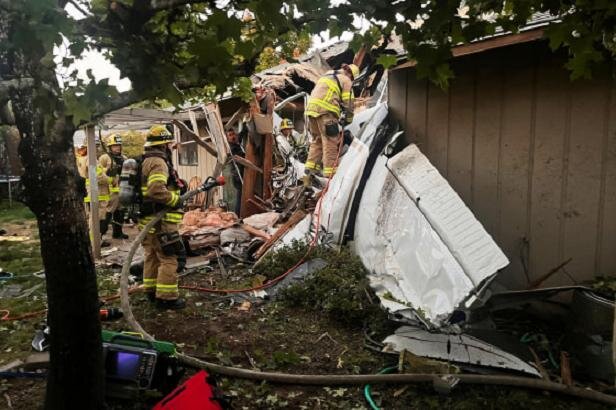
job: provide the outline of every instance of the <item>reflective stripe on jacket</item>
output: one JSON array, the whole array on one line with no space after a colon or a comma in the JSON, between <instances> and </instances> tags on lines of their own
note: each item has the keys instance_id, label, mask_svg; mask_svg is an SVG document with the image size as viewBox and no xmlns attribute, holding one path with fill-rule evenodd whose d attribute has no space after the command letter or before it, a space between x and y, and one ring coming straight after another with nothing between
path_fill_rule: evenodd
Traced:
<instances>
[{"instance_id":1,"label":"reflective stripe on jacket","mask_svg":"<svg viewBox=\"0 0 616 410\"><path fill-rule=\"evenodd\" d=\"M110 201L110 192L112 192L113 183L113 179L107 176L104 168L99 165L96 166L96 171L98 190L98 201ZM88 192L87 196L84 199L84 203L91 203L90 190L90 179L86 177L85 181Z\"/></svg>"},{"instance_id":2,"label":"reflective stripe on jacket","mask_svg":"<svg viewBox=\"0 0 616 410\"><path fill-rule=\"evenodd\" d=\"M164 158L153 156L144 159L142 165L142 173L141 190L144 202L151 202L169 207L173 207L178 203L180 196L179 189L174 184L170 184L169 177L169 170ZM165 214L162 220L167 223L177 224L181 223L183 216L182 211L170 211ZM148 215L140 218L139 222L140 228L146 225L153 217L153 215Z\"/></svg>"},{"instance_id":3,"label":"reflective stripe on jacket","mask_svg":"<svg viewBox=\"0 0 616 410\"><path fill-rule=\"evenodd\" d=\"M338 72L329 72L319 79L308 100L306 115L312 117L317 117L327 112L333 113L336 117L340 117L342 109L345 110L347 122L351 122L353 117L354 99L352 88L352 82L350 78L343 74Z\"/></svg>"},{"instance_id":4,"label":"reflective stripe on jacket","mask_svg":"<svg viewBox=\"0 0 616 410\"><path fill-rule=\"evenodd\" d=\"M117 167L119 165L115 163L110 154L104 153L98 160L98 164L105 169L105 171L109 176L112 167ZM120 170L117 168L115 170L115 177L111 177L112 181L110 188L110 191L112 194L119 193L119 188ZM123 161L127 159L127 156L121 155Z\"/></svg>"}]
</instances>

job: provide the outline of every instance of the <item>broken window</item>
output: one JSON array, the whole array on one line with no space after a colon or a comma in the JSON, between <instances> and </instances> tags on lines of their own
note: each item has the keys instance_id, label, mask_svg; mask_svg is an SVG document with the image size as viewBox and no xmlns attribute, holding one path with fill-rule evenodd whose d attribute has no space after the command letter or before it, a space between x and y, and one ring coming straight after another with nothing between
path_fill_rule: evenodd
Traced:
<instances>
[{"instance_id":1,"label":"broken window","mask_svg":"<svg viewBox=\"0 0 616 410\"><path fill-rule=\"evenodd\" d=\"M178 161L179 165L186 166L198 166L198 156L197 145L195 141L187 134L183 132L180 132L178 148ZM190 127L189 122L186 126Z\"/></svg>"}]
</instances>

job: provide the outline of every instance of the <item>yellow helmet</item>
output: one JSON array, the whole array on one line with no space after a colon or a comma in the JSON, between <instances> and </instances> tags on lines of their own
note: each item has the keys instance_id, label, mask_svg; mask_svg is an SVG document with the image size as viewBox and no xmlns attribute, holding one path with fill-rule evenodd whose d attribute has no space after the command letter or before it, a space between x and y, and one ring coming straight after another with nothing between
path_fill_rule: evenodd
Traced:
<instances>
[{"instance_id":1,"label":"yellow helmet","mask_svg":"<svg viewBox=\"0 0 616 410\"><path fill-rule=\"evenodd\" d=\"M280 130L289 129L293 129L294 127L293 122L289 119L285 118L283 119L282 120L280 126Z\"/></svg>"},{"instance_id":2,"label":"yellow helmet","mask_svg":"<svg viewBox=\"0 0 616 410\"><path fill-rule=\"evenodd\" d=\"M105 140L105 144L109 147L113 145L122 145L122 138L120 134L114 133L115 134L108 135Z\"/></svg>"},{"instance_id":3,"label":"yellow helmet","mask_svg":"<svg viewBox=\"0 0 616 410\"><path fill-rule=\"evenodd\" d=\"M146 136L146 141L144 145L145 147L149 147L159 145L166 144L170 142L174 142L174 136L167 129L165 125L159 124L151 127Z\"/></svg>"},{"instance_id":4,"label":"yellow helmet","mask_svg":"<svg viewBox=\"0 0 616 410\"><path fill-rule=\"evenodd\" d=\"M355 79L359 76L360 72L359 68L357 65L353 64L349 64L348 67L350 70L353 76L353 79Z\"/></svg>"}]
</instances>

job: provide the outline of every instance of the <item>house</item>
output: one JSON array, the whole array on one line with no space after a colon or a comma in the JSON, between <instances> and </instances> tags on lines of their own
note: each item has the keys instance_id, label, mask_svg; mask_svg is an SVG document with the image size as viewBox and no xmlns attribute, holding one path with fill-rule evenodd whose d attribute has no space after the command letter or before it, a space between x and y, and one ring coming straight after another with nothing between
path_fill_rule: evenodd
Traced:
<instances>
[{"instance_id":1,"label":"house","mask_svg":"<svg viewBox=\"0 0 616 410\"><path fill-rule=\"evenodd\" d=\"M515 289L524 289L541 282L541 286L569 285L616 273L616 111L616 84L614 80L614 63L607 64L597 72L592 80L570 80L568 71L563 68L567 55L551 52L543 35L545 21L541 21L516 34L499 35L453 48L452 67L456 75L446 92L428 81L416 79L413 61L402 64L389 72L389 107L394 117L402 124L409 142L415 143L450 183L505 252L511 262L498 279L503 285Z\"/></svg>"}]
</instances>

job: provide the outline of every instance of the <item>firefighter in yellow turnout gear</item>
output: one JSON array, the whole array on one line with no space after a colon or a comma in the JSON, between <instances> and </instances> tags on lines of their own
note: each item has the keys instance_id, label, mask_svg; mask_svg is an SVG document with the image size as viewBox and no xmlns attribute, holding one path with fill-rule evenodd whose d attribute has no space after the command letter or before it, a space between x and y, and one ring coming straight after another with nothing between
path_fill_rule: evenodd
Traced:
<instances>
[{"instance_id":1,"label":"firefighter in yellow turnout gear","mask_svg":"<svg viewBox=\"0 0 616 410\"><path fill-rule=\"evenodd\" d=\"M99 226L101 237L104 236L108 229L109 223L106 217L106 211L110 197L112 185L112 180L106 173L104 168L97 164L96 169L96 173L98 192L99 209L98 214ZM81 177L85 179L85 183L87 191L87 195L84 199L87 214L89 215L91 198L90 195L90 182L88 172L87 148L83 145L78 148L76 160L78 169L78 171ZM105 247L111 245L107 242L102 240L101 246ZM90 222L90 218L88 216L88 222ZM92 232L91 226L89 231Z\"/></svg>"},{"instance_id":2,"label":"firefighter in yellow turnout gear","mask_svg":"<svg viewBox=\"0 0 616 410\"><path fill-rule=\"evenodd\" d=\"M352 87L353 80L359 75L359 69L355 64L345 65L340 70L328 72L319 79L308 100L306 111L308 119L308 129L312 137L308 155L305 165L306 176L304 180L305 185L309 184L311 174L319 170L323 165L323 176L330 177L335 173L339 147L341 142L342 136L341 120L348 124L353 120L354 97Z\"/></svg>"},{"instance_id":3,"label":"firefighter in yellow turnout gear","mask_svg":"<svg viewBox=\"0 0 616 410\"><path fill-rule=\"evenodd\" d=\"M156 301L157 307L167 309L181 309L185 307L185 301L179 297L177 272L178 266L177 255L183 251L183 245L178 230L183 214L178 210L181 206L179 189L180 183L177 179L171 163L171 147L174 141L173 135L162 125L156 125L151 127L146 137L145 150L141 167L141 190L143 199L141 207L141 217L139 223L141 229L151 220L156 212L166 208L171 208L160 221L147 234L143 242L144 254L144 287L150 300Z\"/></svg>"},{"instance_id":4,"label":"firefighter in yellow turnout gear","mask_svg":"<svg viewBox=\"0 0 616 410\"><path fill-rule=\"evenodd\" d=\"M124 221L124 210L120 207L119 198L119 179L121 172L123 162L128 158L122 154L122 137L118 134L112 134L107 137L105 143L109 152L102 154L97 163L105 169L107 175L113 180L110 189L110 198L106 210L105 218L108 224L112 223L112 237L115 239L128 239L128 235L123 233L122 228Z\"/></svg>"}]
</instances>

